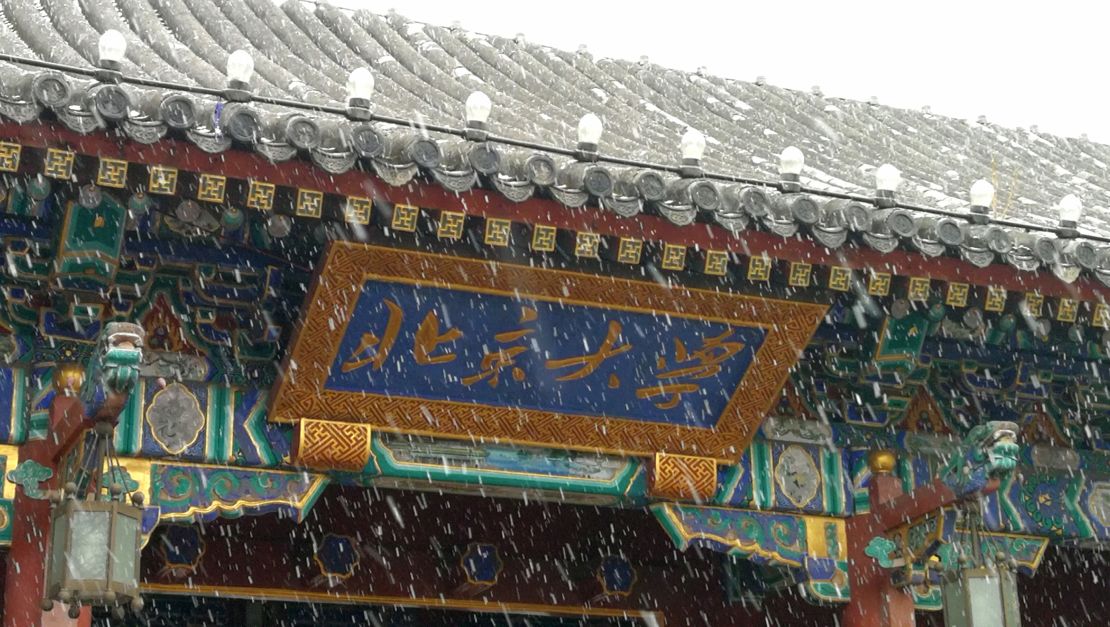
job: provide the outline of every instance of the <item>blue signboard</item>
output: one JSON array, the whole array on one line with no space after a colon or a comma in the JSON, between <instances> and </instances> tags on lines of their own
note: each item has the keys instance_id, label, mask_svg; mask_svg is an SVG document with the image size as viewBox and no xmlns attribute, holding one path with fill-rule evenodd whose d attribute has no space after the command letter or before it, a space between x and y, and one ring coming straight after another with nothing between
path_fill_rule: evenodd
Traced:
<instances>
[{"instance_id":1,"label":"blue signboard","mask_svg":"<svg viewBox=\"0 0 1110 627\"><path fill-rule=\"evenodd\" d=\"M343 423L362 423L378 430L493 443L532 445L625 454L672 453L735 461L747 446L827 308L823 305L481 260L335 241L326 255L268 409L269 420L294 423L303 419L328 422L329 447L362 451L364 431L345 429Z\"/></svg>"},{"instance_id":2,"label":"blue signboard","mask_svg":"<svg viewBox=\"0 0 1110 627\"><path fill-rule=\"evenodd\" d=\"M538 410L662 422L701 427L713 427L766 337L765 329L673 315L639 312L377 280L365 281L330 368L326 389L349 392L371 392L396 396L519 407Z\"/></svg>"}]
</instances>

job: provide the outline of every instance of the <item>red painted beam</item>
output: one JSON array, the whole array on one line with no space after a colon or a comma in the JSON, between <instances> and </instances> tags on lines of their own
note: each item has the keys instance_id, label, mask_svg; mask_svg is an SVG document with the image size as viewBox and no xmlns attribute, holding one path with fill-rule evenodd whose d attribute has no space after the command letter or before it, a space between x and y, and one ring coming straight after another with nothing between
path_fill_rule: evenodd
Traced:
<instances>
[{"instance_id":1,"label":"red painted beam","mask_svg":"<svg viewBox=\"0 0 1110 627\"><path fill-rule=\"evenodd\" d=\"M120 134L96 133L85 136L55 124L38 122L26 124L0 122L0 137L32 147L65 147L81 154L117 158L136 163L159 164L190 171L216 173L235 178L253 178L292 187L315 189L338 195L383 198L391 202L412 204L425 208L463 211L472 215L510 219L519 222L548 224L564 229L674 243L706 249L725 250L746 256L761 255L788 261L800 261L818 265L833 265L984 286L991 285L1017 292L1037 291L1046 296L1091 301L1110 300L1110 290L1086 276L1069 285L1047 272L1024 272L1003 263L980 268L956 258L928 257L916 252L899 250L885 254L863 246L832 250L804 237L784 238L762 231L746 230L736 235L716 225L701 224L679 227L661 217L647 214L625 219L600 208L571 209L551 200L537 198L514 204L493 191L475 189L458 195L433 184L416 184L395 188L384 184L368 173L356 170L334 176L305 161L272 162L257 153L234 149L213 156L187 141L166 138L152 145L138 144Z\"/></svg>"}]
</instances>

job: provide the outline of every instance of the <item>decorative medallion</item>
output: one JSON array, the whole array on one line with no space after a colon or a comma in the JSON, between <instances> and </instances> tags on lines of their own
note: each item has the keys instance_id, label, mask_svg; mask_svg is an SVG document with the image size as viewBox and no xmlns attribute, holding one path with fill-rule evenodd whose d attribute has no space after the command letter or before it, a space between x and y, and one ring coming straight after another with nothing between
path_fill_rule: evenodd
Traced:
<instances>
[{"instance_id":1,"label":"decorative medallion","mask_svg":"<svg viewBox=\"0 0 1110 627\"><path fill-rule=\"evenodd\" d=\"M923 302L928 300L931 289L931 280L927 277L911 277L909 281L907 292L907 299L916 302Z\"/></svg>"},{"instance_id":2,"label":"decorative medallion","mask_svg":"<svg viewBox=\"0 0 1110 627\"><path fill-rule=\"evenodd\" d=\"M583 232L576 233L575 250L575 256L583 258L598 258L599 254L600 235L595 233Z\"/></svg>"},{"instance_id":3,"label":"decorative medallion","mask_svg":"<svg viewBox=\"0 0 1110 627\"><path fill-rule=\"evenodd\" d=\"M772 264L770 258L762 255L758 256L754 256L749 259L749 264L747 274L747 279L751 281L758 281L765 282L770 279Z\"/></svg>"},{"instance_id":4,"label":"decorative medallion","mask_svg":"<svg viewBox=\"0 0 1110 627\"><path fill-rule=\"evenodd\" d=\"M631 594L637 578L637 573L627 558L619 555L609 555L602 560L596 572L597 579L601 587L601 596L608 598L617 597L626 597Z\"/></svg>"},{"instance_id":5,"label":"decorative medallion","mask_svg":"<svg viewBox=\"0 0 1110 627\"><path fill-rule=\"evenodd\" d=\"M885 296L889 294L891 285L891 274L884 272L872 272L868 284L868 294L874 296Z\"/></svg>"},{"instance_id":6,"label":"decorative medallion","mask_svg":"<svg viewBox=\"0 0 1110 627\"><path fill-rule=\"evenodd\" d=\"M464 229L466 214L462 212L448 211L445 210L440 212L440 218L437 232L437 236L441 239L458 239L462 237Z\"/></svg>"},{"instance_id":7,"label":"decorative medallion","mask_svg":"<svg viewBox=\"0 0 1110 627\"><path fill-rule=\"evenodd\" d=\"M272 211L276 189L274 184L252 180L249 183L246 205L249 208L261 211Z\"/></svg>"},{"instance_id":8,"label":"decorative medallion","mask_svg":"<svg viewBox=\"0 0 1110 627\"><path fill-rule=\"evenodd\" d=\"M197 200L214 203L223 203L225 197L227 181L226 177L221 175L207 174L201 174L199 178L197 192Z\"/></svg>"},{"instance_id":9,"label":"decorative medallion","mask_svg":"<svg viewBox=\"0 0 1110 627\"><path fill-rule=\"evenodd\" d=\"M484 239L486 245L501 247L505 247L510 244L511 226L511 221L506 219L487 218Z\"/></svg>"},{"instance_id":10,"label":"decorative medallion","mask_svg":"<svg viewBox=\"0 0 1110 627\"><path fill-rule=\"evenodd\" d=\"M834 266L829 268L829 274L828 287L833 290L846 292L850 289L852 273L851 268Z\"/></svg>"},{"instance_id":11,"label":"decorative medallion","mask_svg":"<svg viewBox=\"0 0 1110 627\"><path fill-rule=\"evenodd\" d=\"M367 225L370 223L373 206L372 199L365 197L349 197L346 202L345 219L348 223Z\"/></svg>"},{"instance_id":12,"label":"decorative medallion","mask_svg":"<svg viewBox=\"0 0 1110 627\"><path fill-rule=\"evenodd\" d=\"M391 222L391 228L396 231L403 232L415 232L420 211L418 207L412 205L402 204L396 204L393 210L393 214Z\"/></svg>"},{"instance_id":13,"label":"decorative medallion","mask_svg":"<svg viewBox=\"0 0 1110 627\"><path fill-rule=\"evenodd\" d=\"M984 310L990 312L1002 312L1005 308L1007 300L1007 293L1006 288L994 286L988 286L986 298L984 306Z\"/></svg>"},{"instance_id":14,"label":"decorative medallion","mask_svg":"<svg viewBox=\"0 0 1110 627\"><path fill-rule=\"evenodd\" d=\"M1063 322L1069 322L1073 323L1077 320L1078 308L1078 300L1067 298L1061 298L1058 305L1057 320Z\"/></svg>"},{"instance_id":15,"label":"decorative medallion","mask_svg":"<svg viewBox=\"0 0 1110 627\"><path fill-rule=\"evenodd\" d=\"M9 172L14 172L18 171L21 155L22 145L8 142L0 142L0 171Z\"/></svg>"},{"instance_id":16,"label":"decorative medallion","mask_svg":"<svg viewBox=\"0 0 1110 627\"><path fill-rule=\"evenodd\" d=\"M357 568L360 561L360 556L356 539L350 536L327 533L323 537L317 547L314 558L322 576L326 578L329 586L334 586L352 576Z\"/></svg>"},{"instance_id":17,"label":"decorative medallion","mask_svg":"<svg viewBox=\"0 0 1110 627\"><path fill-rule=\"evenodd\" d=\"M1025 294L1025 304L1032 316L1039 317L1042 315L1042 310L1044 299L1043 295L1034 292L1030 292Z\"/></svg>"},{"instance_id":18,"label":"decorative medallion","mask_svg":"<svg viewBox=\"0 0 1110 627\"><path fill-rule=\"evenodd\" d=\"M547 225L536 225L533 227L532 250L538 252L553 252L555 249L557 229L553 226Z\"/></svg>"},{"instance_id":19,"label":"decorative medallion","mask_svg":"<svg viewBox=\"0 0 1110 627\"><path fill-rule=\"evenodd\" d=\"M151 194L164 195L176 195L178 179L178 169L164 166L148 166L148 183L147 192Z\"/></svg>"},{"instance_id":20,"label":"decorative medallion","mask_svg":"<svg viewBox=\"0 0 1110 627\"><path fill-rule=\"evenodd\" d=\"M44 174L48 177L65 180L69 180L72 176L73 169L75 158L75 152L51 148L47 150L44 168Z\"/></svg>"},{"instance_id":21,"label":"decorative medallion","mask_svg":"<svg viewBox=\"0 0 1110 627\"><path fill-rule=\"evenodd\" d=\"M636 265L640 263L642 253L643 241L639 239L631 238L620 238L619 242L617 260L621 263Z\"/></svg>"},{"instance_id":22,"label":"decorative medallion","mask_svg":"<svg viewBox=\"0 0 1110 627\"><path fill-rule=\"evenodd\" d=\"M965 283L953 282L949 283L945 303L946 305L954 307L966 307L970 289L969 284Z\"/></svg>"},{"instance_id":23,"label":"decorative medallion","mask_svg":"<svg viewBox=\"0 0 1110 627\"><path fill-rule=\"evenodd\" d=\"M706 252L705 261L703 272L708 275L715 276L723 276L727 273L728 259L728 252L721 250L710 250Z\"/></svg>"},{"instance_id":24,"label":"decorative medallion","mask_svg":"<svg viewBox=\"0 0 1110 627\"><path fill-rule=\"evenodd\" d=\"M812 264L801 262L791 262L788 279L788 284L793 287L809 287L811 282L812 268Z\"/></svg>"},{"instance_id":25,"label":"decorative medallion","mask_svg":"<svg viewBox=\"0 0 1110 627\"><path fill-rule=\"evenodd\" d=\"M295 214L300 217L317 218L321 218L324 202L324 194L319 191L307 189L298 189L295 205Z\"/></svg>"},{"instance_id":26,"label":"decorative medallion","mask_svg":"<svg viewBox=\"0 0 1110 627\"><path fill-rule=\"evenodd\" d=\"M683 270L685 266L686 250L686 246L664 243L661 264L664 269L679 271Z\"/></svg>"},{"instance_id":27,"label":"decorative medallion","mask_svg":"<svg viewBox=\"0 0 1110 627\"><path fill-rule=\"evenodd\" d=\"M47 494L42 484L51 478L54 474L52 470L32 460L23 460L11 471L7 475L7 480L23 488L24 493L29 499L42 500L46 498Z\"/></svg>"},{"instance_id":28,"label":"decorative medallion","mask_svg":"<svg viewBox=\"0 0 1110 627\"><path fill-rule=\"evenodd\" d=\"M175 382L155 394L146 412L146 421L156 442L169 454L174 455L182 453L197 440L205 422L205 416L195 395L186 386Z\"/></svg>"},{"instance_id":29,"label":"decorative medallion","mask_svg":"<svg viewBox=\"0 0 1110 627\"><path fill-rule=\"evenodd\" d=\"M817 495L821 482L820 474L812 455L804 447L797 445L789 445L778 456L775 468L775 479L781 493L794 505L799 508L805 508Z\"/></svg>"},{"instance_id":30,"label":"decorative medallion","mask_svg":"<svg viewBox=\"0 0 1110 627\"><path fill-rule=\"evenodd\" d=\"M126 186L126 182L128 167L128 162L124 160L100 157L96 181L97 185L114 188L121 189Z\"/></svg>"},{"instance_id":31,"label":"decorative medallion","mask_svg":"<svg viewBox=\"0 0 1110 627\"><path fill-rule=\"evenodd\" d=\"M1101 328L1105 329L1110 328L1110 306L1104 303L1099 303L1095 305L1092 317L1092 325L1097 328Z\"/></svg>"}]
</instances>

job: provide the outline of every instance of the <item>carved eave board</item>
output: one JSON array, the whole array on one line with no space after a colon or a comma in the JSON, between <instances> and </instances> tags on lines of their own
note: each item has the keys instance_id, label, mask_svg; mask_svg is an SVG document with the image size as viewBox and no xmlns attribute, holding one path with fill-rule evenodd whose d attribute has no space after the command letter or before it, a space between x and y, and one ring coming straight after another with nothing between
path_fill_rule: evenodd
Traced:
<instances>
[{"instance_id":1,"label":"carved eave board","mask_svg":"<svg viewBox=\"0 0 1110 627\"><path fill-rule=\"evenodd\" d=\"M328 249L270 407L271 420L292 423L304 418L370 424L374 429L485 441L640 455L662 452L736 461L747 446L825 312L825 305L659 285L654 283L338 242Z\"/></svg>"}]
</instances>

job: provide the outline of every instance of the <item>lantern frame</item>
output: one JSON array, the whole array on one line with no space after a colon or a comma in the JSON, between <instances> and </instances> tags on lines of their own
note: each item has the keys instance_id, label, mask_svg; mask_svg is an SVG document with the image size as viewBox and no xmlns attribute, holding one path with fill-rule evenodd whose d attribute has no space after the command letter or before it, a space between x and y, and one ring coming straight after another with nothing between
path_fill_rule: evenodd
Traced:
<instances>
[{"instance_id":1,"label":"lantern frame","mask_svg":"<svg viewBox=\"0 0 1110 627\"><path fill-rule=\"evenodd\" d=\"M55 507L52 514L51 543L47 564L46 597L63 601L100 605L112 605L126 602L139 596L138 586L141 544L142 508L116 499L104 500L86 500L69 497ZM98 542L97 553L87 553L95 560L88 564L80 564L77 550L92 550L81 542ZM79 534L91 532L96 535L82 539Z\"/></svg>"}]
</instances>

